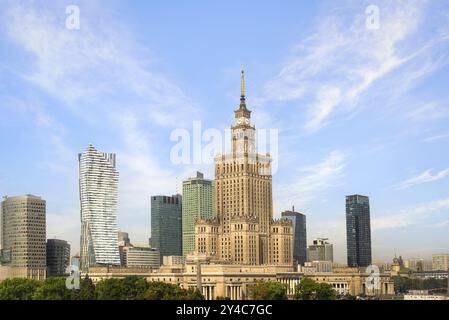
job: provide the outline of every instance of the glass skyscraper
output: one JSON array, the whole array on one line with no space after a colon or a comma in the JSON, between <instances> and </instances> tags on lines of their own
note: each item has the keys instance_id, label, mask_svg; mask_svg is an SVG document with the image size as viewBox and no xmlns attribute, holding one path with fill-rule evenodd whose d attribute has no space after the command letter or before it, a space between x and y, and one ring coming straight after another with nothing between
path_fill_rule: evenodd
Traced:
<instances>
[{"instance_id":1,"label":"glass skyscraper","mask_svg":"<svg viewBox=\"0 0 449 320\"><path fill-rule=\"evenodd\" d=\"M93 266L110 265L120 265L120 260L117 234L118 230L117 223L117 212L118 180L119 174L116 168L116 159L115 154L99 152L90 144L84 153L79 154L79 181L81 212L81 232L80 255L80 267L82 271L88 271L89 267Z\"/></svg>"},{"instance_id":2,"label":"glass skyscraper","mask_svg":"<svg viewBox=\"0 0 449 320\"><path fill-rule=\"evenodd\" d=\"M304 265L304 262L307 261L307 244L306 221L306 217L304 214L294 211L294 206L291 211L285 211L281 213L282 218L286 218L292 220L294 239L293 257L294 261L298 264Z\"/></svg>"},{"instance_id":3,"label":"glass skyscraper","mask_svg":"<svg viewBox=\"0 0 449 320\"><path fill-rule=\"evenodd\" d=\"M183 182L182 207L182 231L183 253L184 256L195 251L195 222L197 218L206 219L213 218L213 181L204 179L204 174L197 172L196 178L191 178Z\"/></svg>"},{"instance_id":4,"label":"glass skyscraper","mask_svg":"<svg viewBox=\"0 0 449 320\"><path fill-rule=\"evenodd\" d=\"M347 262L349 267L366 267L372 264L371 246L370 210L370 209L368 196L356 195L346 196L346 221L347 243Z\"/></svg>"},{"instance_id":5,"label":"glass skyscraper","mask_svg":"<svg viewBox=\"0 0 449 320\"><path fill-rule=\"evenodd\" d=\"M162 263L163 256L170 256L174 255L178 256L182 255L182 195L166 196L151 196L151 246L154 248L159 249L161 261Z\"/></svg>"}]
</instances>

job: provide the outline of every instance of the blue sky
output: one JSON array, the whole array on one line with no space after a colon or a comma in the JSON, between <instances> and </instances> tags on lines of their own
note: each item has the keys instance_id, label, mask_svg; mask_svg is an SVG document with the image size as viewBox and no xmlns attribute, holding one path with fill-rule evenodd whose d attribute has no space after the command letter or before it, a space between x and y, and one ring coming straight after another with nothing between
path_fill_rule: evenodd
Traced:
<instances>
[{"instance_id":1,"label":"blue sky","mask_svg":"<svg viewBox=\"0 0 449 320\"><path fill-rule=\"evenodd\" d=\"M241 64L245 65L247 104L252 111L256 128L279 129L279 168L273 178L275 215L292 206L308 215L308 241L319 236L329 237L334 244L337 261L345 262L345 195L358 193L370 196L374 260L388 260L396 253L404 256L429 258L432 253L449 252L449 3L445 1L372 1L260 1L193 2L177 1L17 1L2 0L0 14L0 195L13 195L29 193L40 195L47 199L48 237L69 239L75 252L79 245L79 209L77 154L92 142L99 150L116 153L120 176L119 199L119 228L130 233L132 242L144 243L149 235L149 195L154 194L171 194L181 190L180 182L200 169L213 178L213 165L175 165L170 160L170 151L174 144L169 138L174 128L192 130L192 120L201 121L203 127L223 130L231 125L239 97ZM66 5L77 4L80 9L80 30L70 30L65 27ZM375 4L379 10L379 29L367 30L365 8Z\"/></svg>"}]
</instances>

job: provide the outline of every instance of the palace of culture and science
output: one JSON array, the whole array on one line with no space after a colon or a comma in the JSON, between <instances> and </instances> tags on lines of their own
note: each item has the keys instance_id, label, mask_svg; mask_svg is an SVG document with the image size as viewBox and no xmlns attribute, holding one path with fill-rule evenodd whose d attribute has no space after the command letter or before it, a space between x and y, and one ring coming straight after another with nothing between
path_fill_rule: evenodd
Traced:
<instances>
[{"instance_id":1,"label":"palace of culture and science","mask_svg":"<svg viewBox=\"0 0 449 320\"><path fill-rule=\"evenodd\" d=\"M232 151L228 154L218 155L215 159L215 201L214 206L217 218L197 220L195 228L195 241L196 253L204 255L213 260L228 264L253 265L293 266L293 229L291 221L286 219L273 220L272 182L271 169L271 154L258 154L256 149L255 132L255 126L251 124L251 111L247 109L244 88L244 73L242 69L240 106L235 111L235 125L231 127L232 133Z\"/></svg>"},{"instance_id":2,"label":"palace of culture and science","mask_svg":"<svg viewBox=\"0 0 449 320\"><path fill-rule=\"evenodd\" d=\"M309 277L316 281L329 283L338 294L365 295L394 295L394 284L388 273L379 274L379 286L370 288L366 285L371 275L359 268L333 268L330 272L298 268L293 260L294 242L294 227L290 219L273 220L273 208L271 158L270 154L259 154L256 149L255 127L251 122L251 112L246 105L244 86L244 74L242 70L240 106L235 111L235 123L232 127L230 152L215 157L215 181L207 181L207 187L201 191L208 200L203 204L193 204L187 213L195 217L186 221L188 236L184 245L189 251L183 256L176 254L176 242L181 247L181 221L181 197L152 196L152 226L170 225L170 230L152 232L152 243L158 243L159 252L149 247L132 246L125 232L117 232L116 216L118 174L114 154L99 152L91 145L79 156L81 215L83 224L80 262L82 275L86 274L95 283L106 278L121 278L133 275L145 278L148 282L157 281L177 285L185 289L198 289L207 300L226 298L233 300L244 300L250 297L250 290L259 281L275 281L286 285L288 297L293 297L302 278ZM0 258L3 264L0 268L0 279L19 276L40 279L46 277L45 260L45 234L45 201L35 196L6 198L2 203L2 217L12 216L16 207L20 206L22 215L39 207L40 226L31 232L39 244L38 252L32 252L35 256L39 253L39 263L32 266L22 264L12 257L11 262L5 259L6 246L12 242L8 240L7 225L3 225L3 253ZM193 194L204 186L194 187L197 180L205 180L200 176L196 179L191 179L183 185ZM171 240L162 250L160 234ZM185 205L196 201L194 196L186 196ZM163 222L155 215L159 212L170 219ZM150 263L143 267L135 261ZM200 216L199 210L207 213ZM202 205L208 210L199 209ZM14 231L10 234L13 241ZM159 259L162 253L165 259Z\"/></svg>"}]
</instances>

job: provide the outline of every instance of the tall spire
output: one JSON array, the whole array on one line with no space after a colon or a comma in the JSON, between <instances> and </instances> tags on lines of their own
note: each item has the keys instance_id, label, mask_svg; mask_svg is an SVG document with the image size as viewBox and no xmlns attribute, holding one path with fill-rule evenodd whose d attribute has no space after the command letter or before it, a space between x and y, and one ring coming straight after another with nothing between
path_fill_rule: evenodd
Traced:
<instances>
[{"instance_id":1,"label":"tall spire","mask_svg":"<svg viewBox=\"0 0 449 320\"><path fill-rule=\"evenodd\" d=\"M241 97L244 97L245 95L244 84L245 86L244 81L244 67L242 64L241 79Z\"/></svg>"},{"instance_id":2,"label":"tall spire","mask_svg":"<svg viewBox=\"0 0 449 320\"><path fill-rule=\"evenodd\" d=\"M247 109L246 105L245 92L245 88L244 69L242 64L241 77L241 91L240 104L238 109L234 111L236 112L236 118L242 117L250 118L250 115L251 111Z\"/></svg>"}]
</instances>

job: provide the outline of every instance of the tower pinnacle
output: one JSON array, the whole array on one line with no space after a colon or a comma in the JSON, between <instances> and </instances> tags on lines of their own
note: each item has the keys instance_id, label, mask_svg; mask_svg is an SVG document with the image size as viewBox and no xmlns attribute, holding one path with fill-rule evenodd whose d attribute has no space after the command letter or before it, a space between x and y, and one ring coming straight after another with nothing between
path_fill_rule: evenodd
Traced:
<instances>
[{"instance_id":1,"label":"tower pinnacle","mask_svg":"<svg viewBox=\"0 0 449 320\"><path fill-rule=\"evenodd\" d=\"M235 112L235 117L238 118L244 117L249 119L251 111L247 109L246 104L245 92L245 88L244 69L242 64L241 77L241 91L240 104L237 110L233 111Z\"/></svg>"},{"instance_id":2,"label":"tower pinnacle","mask_svg":"<svg viewBox=\"0 0 449 320\"><path fill-rule=\"evenodd\" d=\"M244 68L242 64L241 79L241 97L244 97L245 95L244 84L245 86L244 81Z\"/></svg>"}]
</instances>

